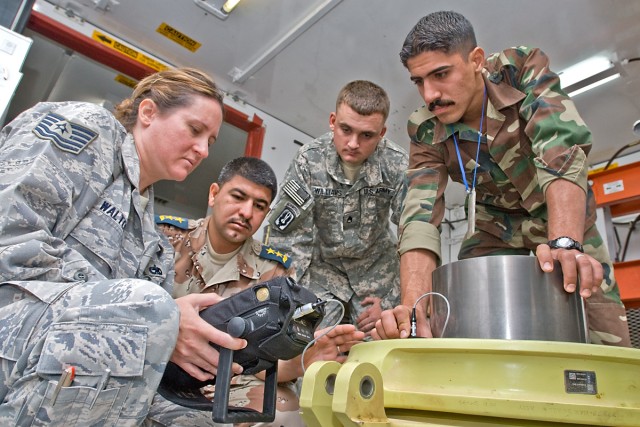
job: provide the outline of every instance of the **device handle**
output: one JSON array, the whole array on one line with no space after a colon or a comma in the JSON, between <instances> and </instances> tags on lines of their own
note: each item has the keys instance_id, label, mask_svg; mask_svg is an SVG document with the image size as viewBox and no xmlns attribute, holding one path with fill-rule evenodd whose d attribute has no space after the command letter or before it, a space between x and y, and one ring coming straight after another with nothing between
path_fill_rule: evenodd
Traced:
<instances>
[{"instance_id":1,"label":"device handle","mask_svg":"<svg viewBox=\"0 0 640 427\"><path fill-rule=\"evenodd\" d=\"M245 408L230 408L229 404L230 386L232 374L232 368L234 351L226 348L219 349L219 359L213 403L212 414L212 421L219 423L272 422L275 418L277 391L277 361L265 370L266 375L265 380L263 402L263 413Z\"/></svg>"}]
</instances>

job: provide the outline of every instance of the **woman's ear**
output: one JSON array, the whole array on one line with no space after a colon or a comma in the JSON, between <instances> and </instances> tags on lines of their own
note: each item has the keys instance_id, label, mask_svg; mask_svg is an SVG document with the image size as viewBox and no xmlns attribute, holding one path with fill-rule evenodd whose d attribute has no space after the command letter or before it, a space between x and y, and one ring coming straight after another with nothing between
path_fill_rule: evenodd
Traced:
<instances>
[{"instance_id":1,"label":"woman's ear","mask_svg":"<svg viewBox=\"0 0 640 427\"><path fill-rule=\"evenodd\" d=\"M138 110L138 119L141 123L145 125L149 125L155 116L158 112L157 106L153 100L146 98L139 103Z\"/></svg>"}]
</instances>

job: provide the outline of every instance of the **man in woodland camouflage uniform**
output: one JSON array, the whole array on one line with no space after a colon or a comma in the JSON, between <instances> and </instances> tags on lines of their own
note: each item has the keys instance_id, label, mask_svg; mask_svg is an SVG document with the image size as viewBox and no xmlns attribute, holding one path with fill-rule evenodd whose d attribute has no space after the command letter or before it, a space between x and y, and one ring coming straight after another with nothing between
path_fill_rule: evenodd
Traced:
<instances>
[{"instance_id":1,"label":"man in woodland camouflage uniform","mask_svg":"<svg viewBox=\"0 0 640 427\"><path fill-rule=\"evenodd\" d=\"M277 191L277 182L274 172L268 164L258 158L242 157L230 161L223 167L217 182L211 185L209 195L210 216L197 220L188 220L171 216L158 216L156 221L175 249L175 269L174 298L194 293L205 293L212 292L227 298L257 283L269 280L278 276L294 276L291 260L286 254L272 247L263 245L252 237L269 211L271 202ZM262 426L303 426L299 413L298 399L292 382L303 373L297 371L301 363L298 357L288 361L281 361L278 370L279 385L277 390L276 419L271 423L255 424ZM148 417L157 425L212 426L211 411L198 411L176 405L157 394ZM253 375L237 375L232 378L229 400L229 406L250 408L259 412L263 411L264 381ZM342 341L332 342L344 338L349 341L354 328L349 333L341 334L347 328L331 331L331 336L316 346L327 348L334 353L330 355L333 361L337 355L337 345L344 345ZM206 396L213 398L215 386L205 386L202 391ZM308 358L310 363L315 359L313 355Z\"/></svg>"},{"instance_id":2,"label":"man in woodland camouflage uniform","mask_svg":"<svg viewBox=\"0 0 640 427\"><path fill-rule=\"evenodd\" d=\"M407 336L410 308L419 296L431 290L431 274L440 261L440 238L438 228L444 216L444 190L449 177L477 192L475 204L467 204L467 211L476 213L476 220L462 244L459 259L491 255L536 253L543 271L551 271L554 258L561 263L567 292L579 291L585 299L591 343L630 346L625 310L621 302L608 252L595 226L595 200L587 181L587 155L591 146L591 135L570 98L561 90L558 76L549 70L549 60L541 50L524 47L510 48L485 59L483 50L477 46L472 26L463 16L454 12L436 12L421 19L406 37L400 57L426 104L411 115L408 128L411 143L408 192L401 218L399 247L402 276L402 306L383 314L383 321L377 325L377 333L383 338ZM419 325L419 336L431 336L428 326L423 320ZM580 290L575 289L579 276Z\"/></svg>"},{"instance_id":3,"label":"man in woodland camouflage uniform","mask_svg":"<svg viewBox=\"0 0 640 427\"><path fill-rule=\"evenodd\" d=\"M332 131L301 147L286 173L280 197L269 219L268 241L294 255L297 275L302 285L307 287L323 299L334 298L339 300L347 307L349 320L365 333L371 331L383 308L390 308L399 303L399 268L395 237L390 228L389 219L397 225L403 193L403 179L408 161L407 153L384 136L386 129L385 122L389 112L389 100L383 89L369 81L352 81L341 90L336 103L336 111L331 113L329 123ZM324 324L332 324L339 320L340 310L334 305L328 306Z\"/></svg>"}]
</instances>

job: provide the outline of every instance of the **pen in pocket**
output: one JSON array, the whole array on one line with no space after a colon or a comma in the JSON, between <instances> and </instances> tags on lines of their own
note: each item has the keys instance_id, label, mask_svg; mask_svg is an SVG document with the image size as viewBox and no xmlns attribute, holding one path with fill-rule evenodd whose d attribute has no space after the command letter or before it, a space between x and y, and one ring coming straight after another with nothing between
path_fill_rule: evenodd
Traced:
<instances>
[{"instance_id":1,"label":"pen in pocket","mask_svg":"<svg viewBox=\"0 0 640 427\"><path fill-rule=\"evenodd\" d=\"M58 395L63 387L67 387L71 385L75 377L75 367L71 366L67 366L63 371L54 390L53 394L51 398L51 405L53 406L57 399Z\"/></svg>"},{"instance_id":2,"label":"pen in pocket","mask_svg":"<svg viewBox=\"0 0 640 427\"><path fill-rule=\"evenodd\" d=\"M110 369L108 367L104 372L99 381L96 387L96 393L90 405L90 409L92 409L97 400L100 393L106 386L110 377L111 373Z\"/></svg>"}]
</instances>

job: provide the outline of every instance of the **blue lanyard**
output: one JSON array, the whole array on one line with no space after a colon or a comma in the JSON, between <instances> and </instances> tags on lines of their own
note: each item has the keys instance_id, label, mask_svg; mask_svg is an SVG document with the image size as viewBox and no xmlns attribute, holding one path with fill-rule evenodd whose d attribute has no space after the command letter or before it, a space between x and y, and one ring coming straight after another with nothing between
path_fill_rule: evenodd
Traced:
<instances>
[{"instance_id":1,"label":"blue lanyard","mask_svg":"<svg viewBox=\"0 0 640 427\"><path fill-rule=\"evenodd\" d=\"M467 179L465 169L463 165L459 149L458 143L453 126L454 125L450 125L450 128L454 142L455 147L460 169L465 187L466 192L469 193L475 188L480 148L481 141L482 135L483 125L485 114L485 104L487 95L486 88L485 89L483 99L480 126L478 136L477 144L477 148L474 171L473 176L473 180L470 188Z\"/></svg>"}]
</instances>

